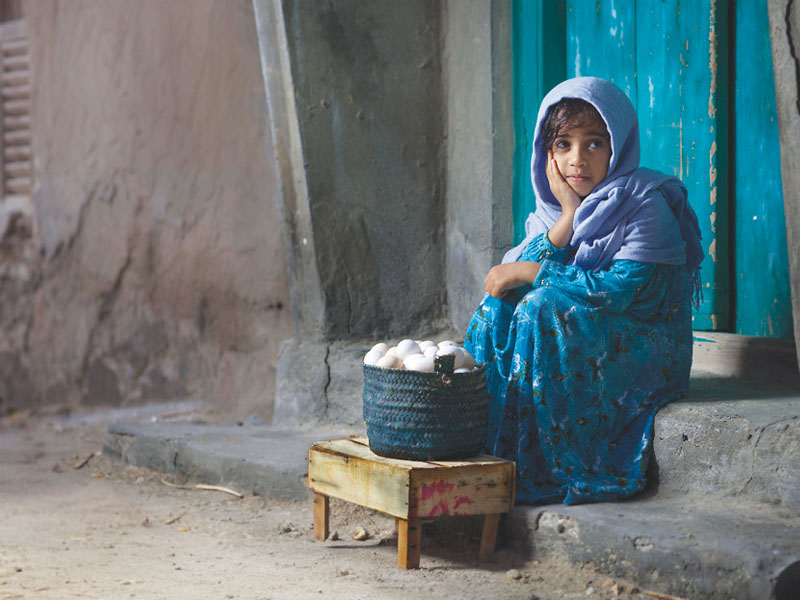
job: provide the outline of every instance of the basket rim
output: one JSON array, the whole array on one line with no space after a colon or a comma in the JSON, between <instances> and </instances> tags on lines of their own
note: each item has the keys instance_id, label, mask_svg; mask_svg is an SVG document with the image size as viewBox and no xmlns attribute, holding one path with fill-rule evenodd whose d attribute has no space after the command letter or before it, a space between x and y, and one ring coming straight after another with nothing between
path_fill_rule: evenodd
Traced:
<instances>
[{"instance_id":1,"label":"basket rim","mask_svg":"<svg viewBox=\"0 0 800 600\"><path fill-rule=\"evenodd\" d=\"M439 376L443 373L434 372L428 372L412 370L408 370L403 368L399 368L380 367L376 365L369 365L362 362L362 365L365 371L372 370L381 373L387 373L396 372L406 374L418 374L424 376ZM486 363L477 363L475 368L465 373L458 373L454 372L449 374L450 376L461 377L474 376L479 373L485 371Z\"/></svg>"}]
</instances>

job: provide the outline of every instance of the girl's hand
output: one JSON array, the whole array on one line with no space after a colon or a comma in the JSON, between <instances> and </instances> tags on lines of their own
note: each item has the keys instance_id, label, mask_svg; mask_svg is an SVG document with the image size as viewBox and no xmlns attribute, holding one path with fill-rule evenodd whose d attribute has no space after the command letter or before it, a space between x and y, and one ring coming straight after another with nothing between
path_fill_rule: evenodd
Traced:
<instances>
[{"instance_id":1,"label":"girl's hand","mask_svg":"<svg viewBox=\"0 0 800 600\"><path fill-rule=\"evenodd\" d=\"M533 283L541 267L540 263L529 261L516 262L498 265L491 268L485 279L485 290L492 296L499 299L507 290Z\"/></svg>"},{"instance_id":2,"label":"girl's hand","mask_svg":"<svg viewBox=\"0 0 800 600\"><path fill-rule=\"evenodd\" d=\"M578 195L572 188L560 172L553 154L552 150L547 151L546 173L550 189L556 199L562 207L562 211L574 213L580 205L582 199Z\"/></svg>"}]
</instances>

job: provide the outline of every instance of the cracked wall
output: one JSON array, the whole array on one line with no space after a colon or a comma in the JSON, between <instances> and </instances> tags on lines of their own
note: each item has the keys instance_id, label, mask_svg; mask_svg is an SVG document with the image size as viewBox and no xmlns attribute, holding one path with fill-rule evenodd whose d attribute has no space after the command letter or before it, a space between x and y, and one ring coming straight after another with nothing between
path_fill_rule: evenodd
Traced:
<instances>
[{"instance_id":1,"label":"cracked wall","mask_svg":"<svg viewBox=\"0 0 800 600\"><path fill-rule=\"evenodd\" d=\"M444 266L443 134L441 109L440 5L420 0L411 2L339 0L323 3L283 0L280 12L264 4L264 13L281 13L282 22L275 24L264 14L263 30L285 26L288 65L293 86L300 155L287 152L277 160L303 167L308 197L286 200L286 218L292 252L311 265L296 269L297 273L313 272L314 277L301 278L294 287L296 295L320 295L321 314L312 328L303 324L313 319L299 314L297 329L308 333L307 337L330 341L361 337L404 336L441 321L447 296L441 282ZM309 213L292 222L296 202L307 204ZM308 219L311 240L298 231ZM313 253L303 254L306 243L313 245ZM268 55L282 51L271 46ZM265 56L266 65L275 58Z\"/></svg>"},{"instance_id":2,"label":"cracked wall","mask_svg":"<svg viewBox=\"0 0 800 600\"><path fill-rule=\"evenodd\" d=\"M800 162L800 97L800 59L797 52L800 47L800 4L795 0L769 0L768 4L777 112L779 128L781 170L786 226L793 312L794 335L800 364L800 251L800 182L800 173L796 167Z\"/></svg>"},{"instance_id":3,"label":"cracked wall","mask_svg":"<svg viewBox=\"0 0 800 600\"><path fill-rule=\"evenodd\" d=\"M275 118L274 135L289 268L295 338L282 345L278 366L275 421L284 424L323 420L356 425L363 422L360 412L361 355L377 339L429 336L448 327L445 270L445 142L441 52L442 34L441 3L413 0L409 2L341 0L321 2L254 0L269 107Z\"/></svg>"},{"instance_id":4,"label":"cracked wall","mask_svg":"<svg viewBox=\"0 0 800 600\"><path fill-rule=\"evenodd\" d=\"M3 410L46 404L114 405L194 396L213 399L222 410L271 418L275 366L279 341L292 335L281 228L274 202L275 179L252 3L248 0L141 0L133 11L126 0L85 0L71 4L45 0L27 4L33 75L33 139L35 162L35 251L29 278L13 287L3 283L2 325L8 334L0 350L0 373L4 378Z\"/></svg>"}]
</instances>

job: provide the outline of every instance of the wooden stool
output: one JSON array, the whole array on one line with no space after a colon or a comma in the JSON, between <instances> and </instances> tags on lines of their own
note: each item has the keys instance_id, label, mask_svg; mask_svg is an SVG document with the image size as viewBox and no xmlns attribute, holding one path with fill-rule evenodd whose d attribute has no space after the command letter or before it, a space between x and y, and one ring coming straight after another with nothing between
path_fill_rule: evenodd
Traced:
<instances>
[{"instance_id":1,"label":"wooden stool","mask_svg":"<svg viewBox=\"0 0 800 600\"><path fill-rule=\"evenodd\" d=\"M513 509L515 490L515 463L487 455L482 455L459 461L414 461L386 458L374 454L369 448L366 436L315 443L309 450L309 488L315 493L315 538L324 542L329 533L329 497L334 497L395 516L398 534L398 566L404 569L419 568L422 520L444 516L485 515L479 557L481 561L487 560L494 551L500 514Z\"/></svg>"}]
</instances>

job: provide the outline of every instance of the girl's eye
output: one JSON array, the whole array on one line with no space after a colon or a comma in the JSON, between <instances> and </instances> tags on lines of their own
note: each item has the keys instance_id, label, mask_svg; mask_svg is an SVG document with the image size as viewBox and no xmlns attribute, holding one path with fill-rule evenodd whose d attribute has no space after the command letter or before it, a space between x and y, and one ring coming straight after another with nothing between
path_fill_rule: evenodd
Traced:
<instances>
[{"instance_id":1,"label":"girl's eye","mask_svg":"<svg viewBox=\"0 0 800 600\"><path fill-rule=\"evenodd\" d=\"M558 149L567 149L569 148L569 144L567 141L561 140L560 141L556 141L554 145Z\"/></svg>"},{"instance_id":2,"label":"girl's eye","mask_svg":"<svg viewBox=\"0 0 800 600\"><path fill-rule=\"evenodd\" d=\"M602 140L593 140L589 142L589 148L594 149L598 149L603 148L604 144Z\"/></svg>"}]
</instances>

